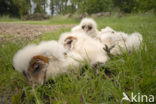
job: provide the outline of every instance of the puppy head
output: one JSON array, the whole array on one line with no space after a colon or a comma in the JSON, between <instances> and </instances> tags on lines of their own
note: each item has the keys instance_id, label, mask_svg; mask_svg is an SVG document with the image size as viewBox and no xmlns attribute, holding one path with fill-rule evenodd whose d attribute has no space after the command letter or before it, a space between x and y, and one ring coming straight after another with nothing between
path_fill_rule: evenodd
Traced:
<instances>
[{"instance_id":1,"label":"puppy head","mask_svg":"<svg viewBox=\"0 0 156 104\"><path fill-rule=\"evenodd\" d=\"M86 18L82 20L80 24L82 30L83 30L87 33L88 33L96 31L97 27L97 25L95 21L93 19L89 18Z\"/></svg>"},{"instance_id":2,"label":"puppy head","mask_svg":"<svg viewBox=\"0 0 156 104\"><path fill-rule=\"evenodd\" d=\"M115 34L115 30L114 30L110 27L108 26L101 30L103 33L110 33Z\"/></svg>"},{"instance_id":3,"label":"puppy head","mask_svg":"<svg viewBox=\"0 0 156 104\"><path fill-rule=\"evenodd\" d=\"M29 81L33 84L37 84L38 83L43 84L46 78L46 73L49 61L50 60L46 57L38 55L39 56L34 56L31 60L29 64L29 66L27 72L23 72L23 73Z\"/></svg>"},{"instance_id":4,"label":"puppy head","mask_svg":"<svg viewBox=\"0 0 156 104\"><path fill-rule=\"evenodd\" d=\"M74 46L77 41L77 37L72 36L68 36L64 41L64 46L65 48L70 50L74 48Z\"/></svg>"}]
</instances>

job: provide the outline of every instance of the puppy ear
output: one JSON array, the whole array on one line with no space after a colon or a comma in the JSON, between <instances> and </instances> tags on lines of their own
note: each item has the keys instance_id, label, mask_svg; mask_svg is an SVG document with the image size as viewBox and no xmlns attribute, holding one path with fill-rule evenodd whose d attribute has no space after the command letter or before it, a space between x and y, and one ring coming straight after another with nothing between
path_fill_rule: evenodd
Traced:
<instances>
[{"instance_id":1,"label":"puppy ear","mask_svg":"<svg viewBox=\"0 0 156 104\"><path fill-rule=\"evenodd\" d=\"M31 83L41 83L45 81L46 75L46 67L49 62L49 58L44 56L39 55L37 56L32 57L32 58L29 64L29 67L26 74L24 71L23 73L26 77Z\"/></svg>"},{"instance_id":2,"label":"puppy ear","mask_svg":"<svg viewBox=\"0 0 156 104\"><path fill-rule=\"evenodd\" d=\"M46 63L49 63L49 58L44 56L38 55L33 57L32 56L32 60L38 60L42 61Z\"/></svg>"},{"instance_id":3,"label":"puppy ear","mask_svg":"<svg viewBox=\"0 0 156 104\"><path fill-rule=\"evenodd\" d=\"M30 61L30 65L28 70L30 73L35 74L39 72L42 68L44 64L49 63L49 59L48 58L44 56L39 55L37 56L32 57L32 60Z\"/></svg>"},{"instance_id":4,"label":"puppy ear","mask_svg":"<svg viewBox=\"0 0 156 104\"><path fill-rule=\"evenodd\" d=\"M74 48L74 46L77 41L77 37L71 36L67 37L64 41L64 44L65 48L69 49L69 50Z\"/></svg>"}]
</instances>

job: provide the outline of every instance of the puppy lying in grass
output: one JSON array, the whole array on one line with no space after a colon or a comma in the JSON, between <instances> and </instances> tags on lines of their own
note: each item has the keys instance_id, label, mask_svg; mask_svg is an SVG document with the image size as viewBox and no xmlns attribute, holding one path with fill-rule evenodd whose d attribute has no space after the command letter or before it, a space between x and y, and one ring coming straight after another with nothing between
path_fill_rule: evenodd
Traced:
<instances>
[{"instance_id":1,"label":"puppy lying in grass","mask_svg":"<svg viewBox=\"0 0 156 104\"><path fill-rule=\"evenodd\" d=\"M98 39L105 45L110 48L111 48L110 53L113 55L117 55L122 54L122 51L126 51L130 52L134 49L133 48L136 50L138 50L140 45L141 44L143 39L141 34L136 32L131 34L130 35L123 32L118 32L109 27L105 27L107 28L102 29L100 35L98 35L97 39Z\"/></svg>"},{"instance_id":2,"label":"puppy lying in grass","mask_svg":"<svg viewBox=\"0 0 156 104\"><path fill-rule=\"evenodd\" d=\"M80 67L81 65L81 61L86 60L88 61L91 66L102 64L104 65L109 59L108 54L109 53L114 55L121 54L121 47L124 51L128 50L130 53L133 49L139 49L139 47L143 39L142 40L142 35L138 33L134 33L130 35L127 34L123 32L118 32L109 27L107 27L101 30L101 32L98 32L96 22L92 19L86 18L81 21L80 25L77 26L73 28L71 32L62 34L60 37L58 42L54 41L42 42L38 45L31 44L18 51L15 55L13 59L13 66L14 66L16 70L23 73L30 82L34 84L38 83L42 84L47 80L52 77L54 77L58 75L59 74L69 72L70 69L74 71Z\"/></svg>"},{"instance_id":3,"label":"puppy lying in grass","mask_svg":"<svg viewBox=\"0 0 156 104\"><path fill-rule=\"evenodd\" d=\"M72 28L71 32L74 33L76 33L80 32L78 33L84 32L89 36L92 38L96 39L100 41L105 46L104 49L108 54L117 55L122 54L123 51L127 51L130 52L134 49L133 48L137 50L142 42L143 38L142 40L142 36L141 34L136 32L137 33L133 33L129 35L123 32L118 32L109 27L107 27L103 29L100 30L102 31L98 31L96 22L93 19L89 18L84 18L80 23L80 24Z\"/></svg>"},{"instance_id":4,"label":"puppy lying in grass","mask_svg":"<svg viewBox=\"0 0 156 104\"><path fill-rule=\"evenodd\" d=\"M50 41L46 42L43 42L38 45L32 45L34 44L29 45L18 51L15 55L13 59L13 66L14 66L16 70L23 73L26 77L32 84L36 84L38 83L42 84L47 80L52 77L54 77L58 75L59 74L68 72L71 68L71 70L75 70L79 68L80 64L80 61L82 61L82 57L78 54L76 52L70 51L69 52L61 45L55 41Z\"/></svg>"},{"instance_id":5,"label":"puppy lying in grass","mask_svg":"<svg viewBox=\"0 0 156 104\"><path fill-rule=\"evenodd\" d=\"M98 63L102 63L105 64L108 60L109 59L106 52L103 49L104 45L98 41L90 37L83 32L81 32L77 31L79 32L75 32L73 33L71 32L62 34L60 37L58 42L62 44L67 49L71 51L74 51L78 53L86 60L91 64L91 66Z\"/></svg>"}]
</instances>

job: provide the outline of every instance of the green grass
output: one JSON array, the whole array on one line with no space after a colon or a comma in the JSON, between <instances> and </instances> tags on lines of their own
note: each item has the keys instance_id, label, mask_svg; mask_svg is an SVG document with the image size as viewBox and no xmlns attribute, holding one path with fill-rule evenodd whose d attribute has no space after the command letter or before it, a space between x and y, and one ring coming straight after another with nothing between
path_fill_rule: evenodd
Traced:
<instances>
[{"instance_id":1,"label":"green grass","mask_svg":"<svg viewBox=\"0 0 156 104\"><path fill-rule=\"evenodd\" d=\"M41 25L52 25L67 24L76 24L80 21L78 19L74 18L70 18L59 15L55 16L50 18L51 19L45 20L39 21L41 20L37 21L38 20L35 21L31 20L27 20L23 21L19 19L15 18L11 18L7 16L0 17L0 22L5 22L20 23L32 24Z\"/></svg>"},{"instance_id":2,"label":"green grass","mask_svg":"<svg viewBox=\"0 0 156 104\"><path fill-rule=\"evenodd\" d=\"M0 22L14 22L21 21L19 19L15 18L11 18L8 16L1 16L0 18Z\"/></svg>"},{"instance_id":3,"label":"green grass","mask_svg":"<svg viewBox=\"0 0 156 104\"><path fill-rule=\"evenodd\" d=\"M75 73L63 74L52 80L49 80L46 84L37 86L36 88L33 88L28 82L24 76L18 72L12 69L12 57L19 49L32 42L26 41L19 40L15 42L11 42L3 44L0 44L0 102L6 103L21 104L21 103L26 104L61 104L82 104L86 103L97 104L121 104L122 94L124 92L130 96L131 92L135 93L135 94L139 93L143 95L156 95L156 16L140 16L134 15L132 16L127 16L119 18L117 17L96 18L97 24L98 22L99 29L103 28L106 26L110 26L116 30L125 32L130 33L137 31L143 35L144 41L143 48L136 52L134 50L131 54L125 53L124 55L120 56L113 57L105 66L106 67L113 72L113 81L109 78L107 74L104 73L104 69L99 66L99 75L95 74L95 70L91 69L87 67L82 68L85 70L82 75L80 70L76 75ZM54 32L44 34L39 38L33 41L34 43L38 43L39 41L46 40L53 40L51 39L57 40L62 32L68 31L71 29L61 29ZM58 20L55 20L56 24L60 24L68 22L64 20L62 23ZM39 24L43 22L36 22L35 20L35 24ZM72 21L69 23L77 23L77 21ZM128 102L124 101L124 104L131 104ZM49 23L44 24L50 24Z\"/></svg>"}]
</instances>

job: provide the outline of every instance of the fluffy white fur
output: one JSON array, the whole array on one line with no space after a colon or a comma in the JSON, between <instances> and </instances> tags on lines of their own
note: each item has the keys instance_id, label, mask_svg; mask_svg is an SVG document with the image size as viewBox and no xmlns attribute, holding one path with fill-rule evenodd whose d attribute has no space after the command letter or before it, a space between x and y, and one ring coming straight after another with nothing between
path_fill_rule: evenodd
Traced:
<instances>
[{"instance_id":1,"label":"fluffy white fur","mask_svg":"<svg viewBox=\"0 0 156 104\"><path fill-rule=\"evenodd\" d=\"M99 62L100 63L105 63L108 59L106 52L103 50L103 46L104 48L103 44L96 40L90 37L83 32L73 32L75 33L69 32L71 33L65 33L61 35L59 39L59 43L63 44L64 46L64 43L67 38L72 36L73 37L77 38L77 41L73 44L72 42L72 48L69 50L75 51L81 55L84 59L88 60L88 61L91 65L95 64Z\"/></svg>"},{"instance_id":2,"label":"fluffy white fur","mask_svg":"<svg viewBox=\"0 0 156 104\"><path fill-rule=\"evenodd\" d=\"M17 70L21 72L25 71L26 72L27 72L29 65L30 62L33 56L40 55L42 55L48 57L50 59L49 62L46 74L46 79L50 79L48 78L55 76L60 73L68 72L69 67L74 67L79 67L80 63L79 61L83 60L82 59L82 57L78 54L77 53L72 51L68 52L67 51L62 45L55 41L49 41L47 42L42 42L38 45L29 45L22 49L18 51L15 55L13 59L13 65L15 68ZM41 82L43 82L42 80ZM75 70L76 68L75 69L73 68Z\"/></svg>"},{"instance_id":3,"label":"fluffy white fur","mask_svg":"<svg viewBox=\"0 0 156 104\"><path fill-rule=\"evenodd\" d=\"M82 57L77 53L73 51L68 51L63 47L64 46L55 41L49 41L47 42L43 42L41 43L37 46L39 51L40 51L41 55L48 56L46 57L50 58L50 61L47 72L47 78L52 77L50 76L54 76L60 73L68 72L69 67L79 67L80 63L81 60L82 62Z\"/></svg>"},{"instance_id":4,"label":"fluffy white fur","mask_svg":"<svg viewBox=\"0 0 156 104\"><path fill-rule=\"evenodd\" d=\"M39 55L43 55L50 58L51 57L55 57L59 59L64 57L64 54L67 50L63 47L64 46L60 44L56 41L52 41L54 40L50 41L43 41L40 43L39 44L37 47L37 48L36 52L37 51L41 54Z\"/></svg>"},{"instance_id":5,"label":"fluffy white fur","mask_svg":"<svg viewBox=\"0 0 156 104\"><path fill-rule=\"evenodd\" d=\"M141 42L142 44L143 39L142 35L140 33L136 32L134 33L133 33L130 35L129 36L127 40L126 45L130 52L131 51L132 51L133 48L137 50L139 49Z\"/></svg>"},{"instance_id":6,"label":"fluffy white fur","mask_svg":"<svg viewBox=\"0 0 156 104\"><path fill-rule=\"evenodd\" d=\"M29 45L18 51L14 56L13 60L13 64L14 68L20 72L26 71L28 69L29 65L29 63L32 57L38 54L38 52L36 50L36 45L32 44L30 45Z\"/></svg>"},{"instance_id":7,"label":"fluffy white fur","mask_svg":"<svg viewBox=\"0 0 156 104\"><path fill-rule=\"evenodd\" d=\"M119 41L118 44L114 47L115 48L111 50L111 53L115 55L123 53L120 51L123 50L121 51L126 51L130 52L134 49L133 48L136 50L138 50L140 46L140 43L141 45L143 38L142 40L142 35L139 33L133 33L129 35L127 35L127 39L123 41Z\"/></svg>"},{"instance_id":8,"label":"fluffy white fur","mask_svg":"<svg viewBox=\"0 0 156 104\"><path fill-rule=\"evenodd\" d=\"M103 29L101 29L102 34L103 33L110 32L114 32L116 31L112 29L112 28L108 26Z\"/></svg>"},{"instance_id":9,"label":"fluffy white fur","mask_svg":"<svg viewBox=\"0 0 156 104\"><path fill-rule=\"evenodd\" d=\"M123 32L118 32L109 27L107 27L101 30L101 34L97 37L101 42L109 47L110 47L114 46L115 47L111 49L110 53L114 55L121 54L121 50L126 51L126 50L130 52L131 52L133 48L136 49L138 49L140 45L140 44L142 41L142 35L139 33L133 33L130 35L127 34Z\"/></svg>"},{"instance_id":10,"label":"fluffy white fur","mask_svg":"<svg viewBox=\"0 0 156 104\"><path fill-rule=\"evenodd\" d=\"M91 18L86 18L82 19L82 20L79 25L78 25L74 27L73 27L71 31L74 32L83 32L81 31L85 32L85 33L93 38L95 38L99 33L99 31L97 29L97 25L95 21ZM87 28L90 27L91 27L91 29Z\"/></svg>"},{"instance_id":11,"label":"fluffy white fur","mask_svg":"<svg viewBox=\"0 0 156 104\"><path fill-rule=\"evenodd\" d=\"M122 42L126 41L126 40L128 37L128 35L122 32L117 32L109 27L104 28L106 29L102 29L102 31L100 35L99 34L97 38L102 42L102 43L108 45L106 46L110 47L114 45L120 44L120 42Z\"/></svg>"}]
</instances>

